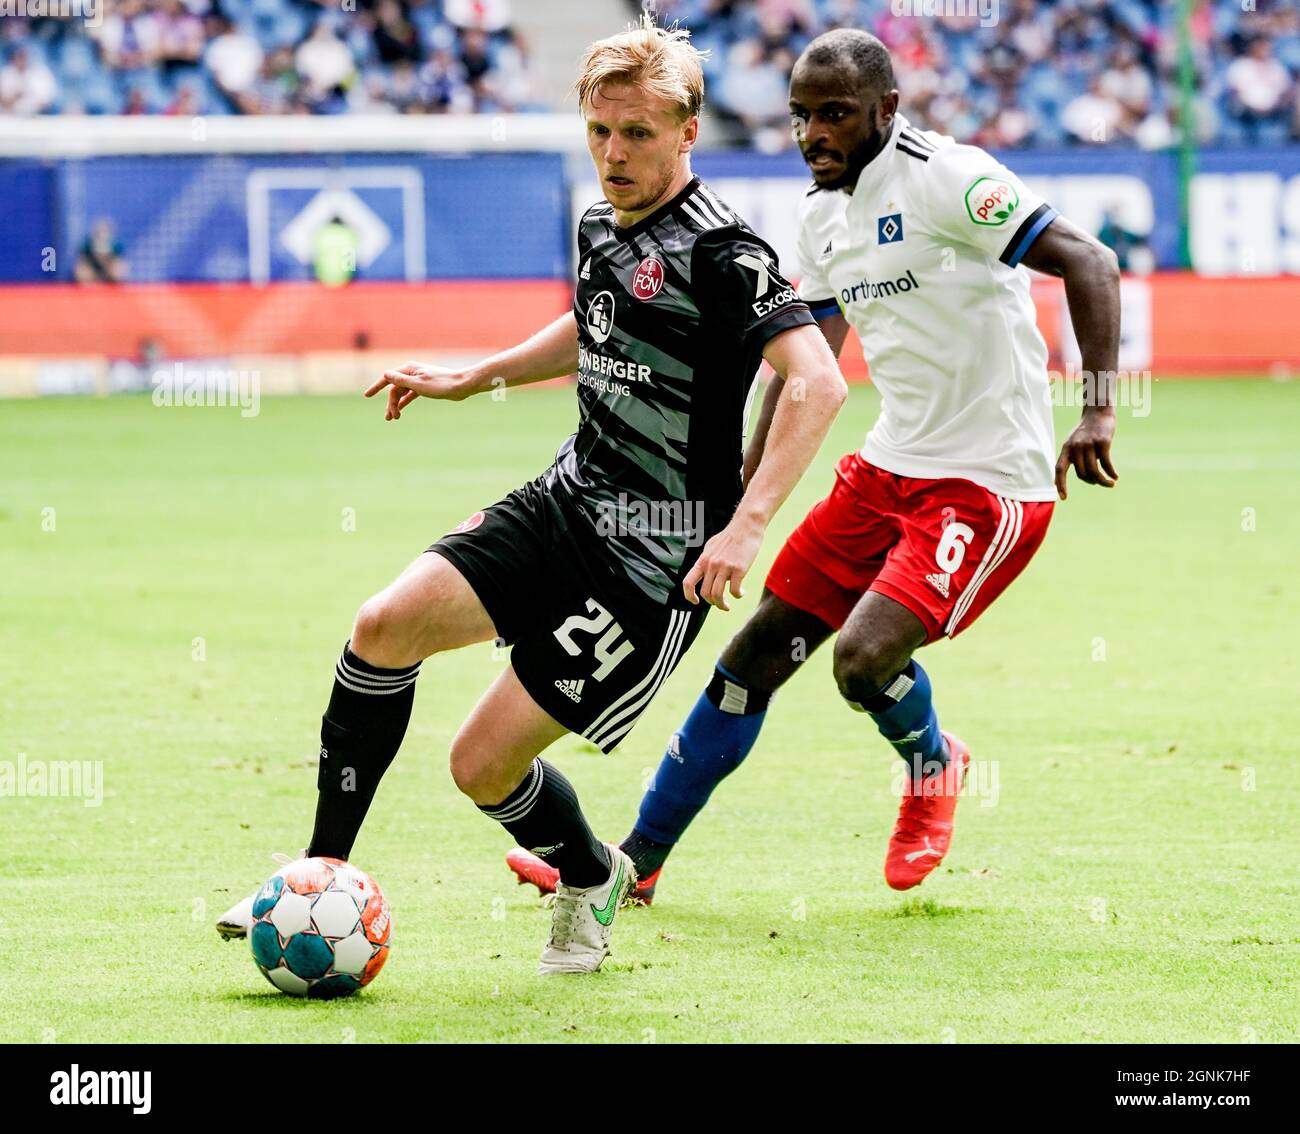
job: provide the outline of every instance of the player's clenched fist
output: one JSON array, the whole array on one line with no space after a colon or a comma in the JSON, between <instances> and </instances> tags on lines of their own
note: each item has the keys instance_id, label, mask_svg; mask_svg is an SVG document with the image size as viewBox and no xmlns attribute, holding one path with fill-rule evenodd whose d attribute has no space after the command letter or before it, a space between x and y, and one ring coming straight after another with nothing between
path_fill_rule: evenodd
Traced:
<instances>
[{"instance_id":1,"label":"player's clenched fist","mask_svg":"<svg viewBox=\"0 0 1300 1134\"><path fill-rule=\"evenodd\" d=\"M412 361L408 361L396 369L387 371L363 393L370 398L387 387L388 399L385 420L397 420L402 410L419 396L448 400L462 400L474 392L472 384L465 372Z\"/></svg>"},{"instance_id":2,"label":"player's clenched fist","mask_svg":"<svg viewBox=\"0 0 1300 1134\"><path fill-rule=\"evenodd\" d=\"M699 558L683 580L683 593L688 601L697 605L701 597L708 603L725 611L730 609L727 603L727 590L736 598L743 597L742 583L757 554L763 534L762 528L737 518L705 544Z\"/></svg>"},{"instance_id":3,"label":"player's clenched fist","mask_svg":"<svg viewBox=\"0 0 1300 1134\"><path fill-rule=\"evenodd\" d=\"M1119 476L1112 463L1110 453L1115 427L1114 407L1098 407L1086 410L1082 419L1063 446L1055 467L1055 484L1061 500L1067 499L1067 474L1072 466L1081 482L1109 488L1113 486Z\"/></svg>"}]
</instances>

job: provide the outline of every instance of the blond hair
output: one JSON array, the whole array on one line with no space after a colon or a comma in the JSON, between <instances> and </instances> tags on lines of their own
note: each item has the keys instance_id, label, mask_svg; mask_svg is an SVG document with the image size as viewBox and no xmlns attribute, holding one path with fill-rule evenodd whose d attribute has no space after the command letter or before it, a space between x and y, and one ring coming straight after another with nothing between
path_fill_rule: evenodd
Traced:
<instances>
[{"instance_id":1,"label":"blond hair","mask_svg":"<svg viewBox=\"0 0 1300 1134\"><path fill-rule=\"evenodd\" d=\"M574 86L581 109L605 83L629 83L668 102L683 121L699 113L703 103L704 83L701 62L708 55L691 45L689 31L675 25L669 28L655 26L650 15L644 15L640 25L625 32L594 42L587 50L582 61L580 75Z\"/></svg>"}]
</instances>

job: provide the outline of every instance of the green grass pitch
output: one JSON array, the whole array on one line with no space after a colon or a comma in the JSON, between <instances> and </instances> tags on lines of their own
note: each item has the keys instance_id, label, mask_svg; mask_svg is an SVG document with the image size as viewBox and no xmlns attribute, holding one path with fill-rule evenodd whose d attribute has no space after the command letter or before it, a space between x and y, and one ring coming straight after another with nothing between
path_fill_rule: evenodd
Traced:
<instances>
[{"instance_id":1,"label":"green grass pitch","mask_svg":"<svg viewBox=\"0 0 1300 1134\"><path fill-rule=\"evenodd\" d=\"M146 397L0 404L0 762L102 761L103 799L0 797L5 899L0 912L0 1041L61 1041L1296 1041L1297 1025L1300 680L1295 640L1300 621L1300 385L1254 381L1157 382L1148 418L1121 409L1115 456L1123 479L1110 493L1076 484L1029 572L961 639L926 650L942 722L967 738L984 769L983 793L962 799L951 856L919 890L901 896L885 887L880 867L896 807L888 746L837 698L825 649L781 692L747 766L722 786L665 871L655 907L620 914L606 968L594 978L541 980L533 974L549 915L504 869L508 838L453 789L445 756L454 730L505 660L487 645L425 663L410 733L362 832L354 858L381 881L395 911L395 952L374 986L346 1002L291 1001L261 979L244 944L218 941L213 917L271 873L270 851L296 852L310 831L319 720L354 609L440 533L544 467L576 418L571 389L512 391L504 401L414 405L401 423L383 423L381 406L356 399L267 399L253 419L227 408L155 408ZM830 485L833 458L857 445L877 406L873 391L857 388L811 472L778 517L738 609L712 614L699 641L620 750L605 758L574 738L552 749L606 838L625 834L649 773L710 672L712 657L751 610L778 542ZM1077 413L1058 410L1058 438Z\"/></svg>"}]
</instances>

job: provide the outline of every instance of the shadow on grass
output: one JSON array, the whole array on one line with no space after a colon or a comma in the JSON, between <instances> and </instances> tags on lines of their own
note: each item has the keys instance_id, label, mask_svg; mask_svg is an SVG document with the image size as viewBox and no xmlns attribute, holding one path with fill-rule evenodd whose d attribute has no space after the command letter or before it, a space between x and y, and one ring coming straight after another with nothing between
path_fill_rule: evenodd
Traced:
<instances>
[{"instance_id":1,"label":"shadow on grass","mask_svg":"<svg viewBox=\"0 0 1300 1134\"><path fill-rule=\"evenodd\" d=\"M214 999L225 1004L254 1006L270 1010L301 1011L308 1007L324 1008L329 1009L337 1006L340 1010L349 1006L353 1009L365 1006L377 1006L383 1002L376 994L365 991L348 996L329 999L291 996L269 987L266 991L257 990L231 991L219 994Z\"/></svg>"},{"instance_id":2,"label":"shadow on grass","mask_svg":"<svg viewBox=\"0 0 1300 1134\"><path fill-rule=\"evenodd\" d=\"M942 918L973 915L983 915L988 911L978 907L951 906L941 905L931 899L912 898L899 905L885 909L868 911L875 916L888 919L908 918Z\"/></svg>"}]
</instances>

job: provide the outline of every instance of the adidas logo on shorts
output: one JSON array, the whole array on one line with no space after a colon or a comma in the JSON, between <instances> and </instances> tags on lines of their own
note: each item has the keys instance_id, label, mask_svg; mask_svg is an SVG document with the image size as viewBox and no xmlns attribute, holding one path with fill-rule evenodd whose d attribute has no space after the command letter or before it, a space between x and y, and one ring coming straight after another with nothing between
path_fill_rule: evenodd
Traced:
<instances>
[{"instance_id":1,"label":"adidas logo on shorts","mask_svg":"<svg viewBox=\"0 0 1300 1134\"><path fill-rule=\"evenodd\" d=\"M929 574L926 577L926 581L933 585L945 599L949 597L949 591L951 578L949 573Z\"/></svg>"},{"instance_id":2,"label":"adidas logo on shorts","mask_svg":"<svg viewBox=\"0 0 1300 1134\"><path fill-rule=\"evenodd\" d=\"M580 703L582 690L584 685L584 679L571 680L563 679L559 679L554 682L555 687L576 703Z\"/></svg>"}]
</instances>

